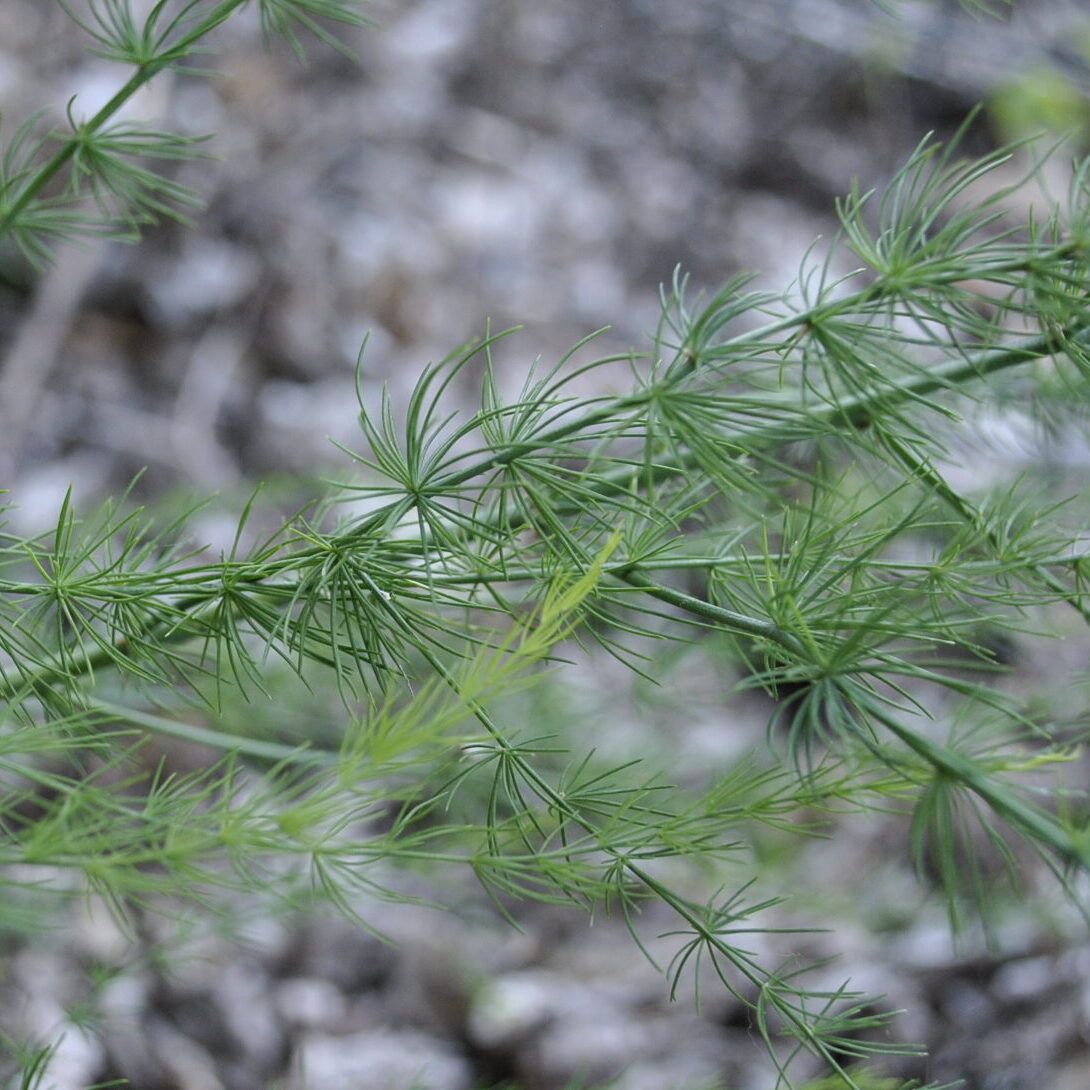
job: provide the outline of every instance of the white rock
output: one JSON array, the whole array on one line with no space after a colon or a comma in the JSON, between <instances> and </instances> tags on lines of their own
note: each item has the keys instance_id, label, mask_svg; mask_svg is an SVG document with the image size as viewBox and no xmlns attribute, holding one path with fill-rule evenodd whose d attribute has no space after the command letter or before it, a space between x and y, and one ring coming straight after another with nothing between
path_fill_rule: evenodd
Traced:
<instances>
[{"instance_id":1,"label":"white rock","mask_svg":"<svg viewBox=\"0 0 1090 1090\"><path fill-rule=\"evenodd\" d=\"M485 1048L497 1048L517 1041L544 1027L556 1014L563 1003L563 995L572 988L570 982L540 970L508 974L486 983L475 996L468 1020L468 1031L472 1040Z\"/></svg>"},{"instance_id":2,"label":"white rock","mask_svg":"<svg viewBox=\"0 0 1090 1090\"><path fill-rule=\"evenodd\" d=\"M443 2L417 5L405 12L386 30L383 43L384 49L402 64L428 68L451 57L462 48L473 27L472 6L463 0L441 0Z\"/></svg>"},{"instance_id":3,"label":"white rock","mask_svg":"<svg viewBox=\"0 0 1090 1090\"><path fill-rule=\"evenodd\" d=\"M149 280L147 286L148 299L156 318L167 328L175 329L184 326L195 317L232 307L247 297L255 286L261 270L257 260L250 252L226 242L205 239L188 242L184 251L164 264L158 276Z\"/></svg>"},{"instance_id":4,"label":"white rock","mask_svg":"<svg viewBox=\"0 0 1090 1090\"><path fill-rule=\"evenodd\" d=\"M284 981L277 986L274 998L275 1007L281 1018L287 1023L308 1028L328 1027L343 1018L347 1008L346 999L339 989L329 981L315 978L293 978Z\"/></svg>"},{"instance_id":5,"label":"white rock","mask_svg":"<svg viewBox=\"0 0 1090 1090\"><path fill-rule=\"evenodd\" d=\"M103 985L98 997L98 1007L112 1032L137 1031L142 1015L151 1005L152 982L149 976L125 971L113 977Z\"/></svg>"},{"instance_id":6,"label":"white rock","mask_svg":"<svg viewBox=\"0 0 1090 1090\"><path fill-rule=\"evenodd\" d=\"M1042 956L1015 960L1007 963L998 969L992 980L990 989L993 996L1001 1002L1025 1002L1038 999L1062 981L1053 958Z\"/></svg>"},{"instance_id":7,"label":"white rock","mask_svg":"<svg viewBox=\"0 0 1090 1090\"><path fill-rule=\"evenodd\" d=\"M87 498L100 494L108 478L109 469L108 460L89 453L84 453L67 461L51 462L22 472L10 498L15 505L6 513L12 529L17 533L30 535L55 527L58 514L66 494L70 489L76 503L86 505Z\"/></svg>"},{"instance_id":8,"label":"white rock","mask_svg":"<svg viewBox=\"0 0 1090 1090\"><path fill-rule=\"evenodd\" d=\"M268 977L253 963L234 962L226 967L215 983L214 996L225 1026L247 1057L264 1064L274 1063L281 1046L281 1030L271 997Z\"/></svg>"},{"instance_id":9,"label":"white rock","mask_svg":"<svg viewBox=\"0 0 1090 1090\"><path fill-rule=\"evenodd\" d=\"M149 1029L158 1062L179 1090L224 1090L224 1086L217 1073L214 1061L205 1049L176 1030L166 1022L158 1020Z\"/></svg>"},{"instance_id":10,"label":"white rock","mask_svg":"<svg viewBox=\"0 0 1090 1090\"><path fill-rule=\"evenodd\" d=\"M122 928L116 915L112 912L104 899L98 896L89 896L83 903L83 909L72 928L72 938L75 946L82 953L104 963L120 962L132 949L132 941Z\"/></svg>"},{"instance_id":11,"label":"white rock","mask_svg":"<svg viewBox=\"0 0 1090 1090\"><path fill-rule=\"evenodd\" d=\"M58 1031L55 1050L51 1055L41 1080L41 1086L56 1090L85 1090L93 1082L105 1061L105 1051L98 1041L75 1027L68 1026Z\"/></svg>"},{"instance_id":12,"label":"white rock","mask_svg":"<svg viewBox=\"0 0 1090 1090\"><path fill-rule=\"evenodd\" d=\"M635 1019L606 1011L598 1017L559 1022L548 1028L532 1051L532 1062L529 1066L551 1083L562 1084L571 1079L606 1080L615 1078L633 1063L660 1053L668 1042L658 1034L649 1034L645 1025Z\"/></svg>"},{"instance_id":13,"label":"white rock","mask_svg":"<svg viewBox=\"0 0 1090 1090\"><path fill-rule=\"evenodd\" d=\"M298 1047L291 1069L295 1074L289 1090L315 1090L320 1087L336 1087L340 1090L467 1090L472 1083L471 1069L466 1060L440 1040L415 1031L376 1030L339 1036L313 1034L304 1038Z\"/></svg>"},{"instance_id":14,"label":"white rock","mask_svg":"<svg viewBox=\"0 0 1090 1090\"><path fill-rule=\"evenodd\" d=\"M622 1073L617 1080L610 1084L610 1090L662 1090L666 1087L676 1090L708 1090L722 1084L723 1069L721 1064L710 1058L695 1056L674 1055L666 1058L634 1064Z\"/></svg>"}]
</instances>

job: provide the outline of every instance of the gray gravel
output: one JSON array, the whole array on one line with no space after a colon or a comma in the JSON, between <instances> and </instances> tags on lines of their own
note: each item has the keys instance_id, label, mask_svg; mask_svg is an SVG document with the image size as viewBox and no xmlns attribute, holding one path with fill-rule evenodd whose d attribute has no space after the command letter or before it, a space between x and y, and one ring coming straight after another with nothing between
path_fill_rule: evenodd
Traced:
<instances>
[{"instance_id":1,"label":"gray gravel","mask_svg":"<svg viewBox=\"0 0 1090 1090\"><path fill-rule=\"evenodd\" d=\"M375 5L383 30L359 35L359 68L321 53L307 71L262 51L251 19L226 29L220 80L165 79L140 107L193 134L217 129L214 160L183 170L209 204L194 230L161 227L138 249L94 245L39 277L6 260L0 296L0 465L17 502L16 529L48 527L70 483L88 501L147 469L136 493L244 488L242 481L287 471L315 475L340 459L327 440L356 443L351 381L360 340L370 330L364 381L405 393L423 365L486 327L527 326L499 357L509 377L603 324L602 351L640 343L657 319L657 290L678 262L709 288L741 268L763 269L761 285L784 287L813 237L833 230L832 202L854 175L878 185L929 128L948 133L971 104L1013 73L1045 61L1083 81L1086 66L1069 44L1086 17L1079 3L1025 2L1011 27L974 21L950 4L913 4L897 25L860 0L508 4L498 0L409 0ZM0 1024L11 1031L64 1036L46 1080L58 1090L83 1090L98 1078L127 1078L137 1090L466 1090L512 1078L535 1090L618 1077L620 1090L769 1090L776 1079L737 1003L711 989L699 1013L687 997L675 1003L618 923L528 910L521 934L486 916L474 905L463 917L370 906L392 945L339 921L262 921L238 943L199 933L167 966L120 932L100 905L75 916L65 934L7 946L0 983ZM952 951L945 923L890 845L904 836L880 820L802 855L797 869L820 895L848 891L835 937L813 937L811 954L842 953L836 970L907 1010L897 1032L930 1044L932 1064L893 1063L903 1075L967 1079L970 1090L1081 1090L1090 1083L1090 951L1077 924L1045 894L1003 925L996 950ZM82 110L108 94L116 73L83 55L56 8L36 0L0 0L0 102L11 117L79 90ZM725 738L713 689L681 746L696 768L762 737L759 708ZM603 749L651 743L627 721ZM213 513L199 527L212 545L234 530ZM78 1018L87 1002L99 1012L90 1030ZM109 967L93 993L85 970ZM598 683L611 664L590 664Z\"/></svg>"}]
</instances>

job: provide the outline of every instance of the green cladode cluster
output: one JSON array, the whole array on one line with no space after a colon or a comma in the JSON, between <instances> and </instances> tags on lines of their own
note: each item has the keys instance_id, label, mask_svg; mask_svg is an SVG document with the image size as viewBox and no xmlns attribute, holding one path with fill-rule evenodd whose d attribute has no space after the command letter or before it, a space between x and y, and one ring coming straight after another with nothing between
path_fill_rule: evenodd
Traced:
<instances>
[{"instance_id":1,"label":"green cladode cluster","mask_svg":"<svg viewBox=\"0 0 1090 1090\"><path fill-rule=\"evenodd\" d=\"M241 511L234 548L215 560L187 542L185 517L161 526L123 498L86 517L69 498L46 536L0 536L0 877L6 923L24 925L49 897L89 887L126 915L185 899L213 906L229 891L283 901L325 897L351 916L365 897L398 897L397 866L464 865L505 910L523 897L622 914L638 943L640 907L653 898L672 910L677 954L665 972L679 994L699 965L745 1002L787 1085L799 1049L821 1057L838 1087L875 1085L855 1064L895 1051L879 1001L850 989L809 986L805 963L763 964L746 942L779 901L762 895L747 848L754 826L805 832L829 813L847 830L853 811L904 811L917 859L944 883L956 927L973 921L988 881L971 847L983 835L1011 865L1027 845L1071 888L1090 860L1090 835L1080 797L1042 789L1042 775L1072 760L1077 708L1061 723L1031 711L995 682L997 636L1066 610L1087 621L1085 530L1023 489L969 498L944 476L945 449L968 406L1015 399L1078 412L1090 393L1090 173L1076 163L1066 198L1025 223L1007 214L1010 191L988 181L1025 151L1008 147L973 162L927 138L882 193L852 192L838 207L842 231L783 294L754 291L739 277L709 299L694 295L680 274L663 294L661 324L646 351L591 361L592 337L553 367L531 367L519 394L505 398L492 365L494 334L425 369L404 409L362 384L354 478L263 540L252 540L261 493ZM203 66L210 32L247 5L243 0L161 1L139 19L127 0L94 0L70 9L99 52L132 72L100 112L57 131L35 116L7 139L0 171L0 235L34 264L64 258L62 244L87 234L131 238L156 218L180 215L196 198L154 167L202 153L201 143L114 118L156 73ZM718 771L709 787L686 791L637 766L603 766L591 740L572 752L496 711L515 690L563 681L564 659L594 644L644 673L672 646L716 632L776 706L768 752ZM222 709L265 696L290 673L299 688L337 689L343 705L340 738L331 746L224 727ZM335 46L335 24L361 21L349 0L254 0L266 28L299 49L306 31ZM214 766L181 775L145 755L165 735L222 751ZM709 900L692 898L677 861L727 883ZM631 372L624 392L586 394L588 371ZM48 1049L27 1052L22 1085L33 1086ZM477 410L458 411L460 391L472 377L481 392Z\"/></svg>"}]
</instances>

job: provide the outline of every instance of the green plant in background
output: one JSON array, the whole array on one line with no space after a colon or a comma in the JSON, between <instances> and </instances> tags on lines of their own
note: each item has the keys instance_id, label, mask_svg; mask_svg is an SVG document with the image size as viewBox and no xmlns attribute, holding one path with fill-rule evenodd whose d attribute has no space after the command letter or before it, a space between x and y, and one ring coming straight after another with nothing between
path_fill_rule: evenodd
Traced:
<instances>
[{"instance_id":1,"label":"green plant in background","mask_svg":"<svg viewBox=\"0 0 1090 1090\"><path fill-rule=\"evenodd\" d=\"M122 500L85 519L67 499L50 535L0 538L0 755L4 912L23 920L72 871L125 915L181 897L213 908L224 889L290 902L319 895L354 915L363 895L402 898L383 864L468 866L505 913L514 896L622 913L637 941L640 906L655 899L672 911L677 953L667 972L675 994L703 966L746 1005L787 1086L798 1051L819 1056L836 1085L859 1090L881 1084L851 1072L857 1060L898 1052L879 1002L844 986L809 985L804 959L762 965L746 942L778 900L758 895L746 862L748 829L792 829L795 815L911 809L913 849L947 887L955 925L975 919L983 883L969 865L977 829L1012 863L1021 843L1039 853L1063 883L1090 862L1090 839L1078 799L1053 808L1039 793L1039 773L1070 758L1069 740L995 684L996 656L982 635L1036 626L1042 611L1064 609L1088 619L1081 531L1025 492L964 496L943 475L944 450L966 406L994 396L1085 405L1089 381L1090 173L1077 165L1066 202L1030 225L1006 219L1003 189L981 199L977 183L1012 159L1008 149L965 163L952 143L923 142L881 195L854 190L838 207L843 231L827 259L810 259L784 294L751 291L743 277L703 300L678 276L663 297L663 319L647 353L584 363L590 339L551 369L532 368L519 395L505 400L492 364L493 335L424 370L402 412L387 394L360 388L360 449L346 452L359 477L264 540L250 541L255 499L242 511L233 548L215 561L185 545L185 517L161 528ZM242 0L159 2L139 20L126 0L97 0L72 12L102 55L132 67L131 77L95 116L56 133L36 117L15 131L0 174L0 232L35 263L50 259L58 243L93 233L125 238L192 197L144 164L196 155L202 145L113 119L134 91L167 67L191 72L208 34L245 5ZM653 675L658 651L712 631L730 641L751 685L776 700L770 754L722 770L701 789L684 791L634 766L615 767L505 720L495 711L513 691L539 683L582 643ZM332 685L342 700L339 740L323 749L282 723L275 737L217 729L222 709L263 698L272 669L318 691ZM359 18L340 0L258 0L264 25L299 49L302 30L330 41L330 25ZM163 734L223 752L215 766L181 775L141 756ZM577 395L571 380L627 361L632 385L620 394ZM724 875L728 884L708 901L692 897L667 859ZM450 406L453 382L472 373L480 378L480 407L460 415ZM845 254L857 271L835 273Z\"/></svg>"},{"instance_id":2,"label":"green plant in background","mask_svg":"<svg viewBox=\"0 0 1090 1090\"><path fill-rule=\"evenodd\" d=\"M905 1084L897 1080L865 1072L855 1071L852 1077L857 1080L860 1090L914 1090L916 1083ZM842 1076L830 1076L807 1084L802 1090L844 1090L848 1085Z\"/></svg>"},{"instance_id":3,"label":"green plant in background","mask_svg":"<svg viewBox=\"0 0 1090 1090\"><path fill-rule=\"evenodd\" d=\"M1090 107L1084 91L1059 71L1043 67L1022 74L989 97L988 110L1002 139L1012 141L1035 135L1043 131L1074 136L1083 147L1090 133Z\"/></svg>"}]
</instances>

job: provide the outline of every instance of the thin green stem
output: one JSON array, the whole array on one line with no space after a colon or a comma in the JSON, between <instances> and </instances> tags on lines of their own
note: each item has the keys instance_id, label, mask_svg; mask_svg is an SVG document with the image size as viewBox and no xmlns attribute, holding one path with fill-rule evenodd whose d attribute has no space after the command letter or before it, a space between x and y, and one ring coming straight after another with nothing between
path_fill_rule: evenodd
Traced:
<instances>
[{"instance_id":1,"label":"thin green stem","mask_svg":"<svg viewBox=\"0 0 1090 1090\"><path fill-rule=\"evenodd\" d=\"M0 216L0 238L18 223L19 218L73 158L87 137L98 132L149 82L162 71L187 55L191 48L245 4L248 0L224 0L208 16L175 42L171 43L163 56L149 60L138 67L124 84L93 116L62 142L58 150L29 178L17 197Z\"/></svg>"},{"instance_id":2,"label":"thin green stem","mask_svg":"<svg viewBox=\"0 0 1090 1090\"><path fill-rule=\"evenodd\" d=\"M1001 540L975 505L955 491L932 464L919 456L906 444L894 436L887 436L884 443L905 469L915 478L923 482L970 526L982 534L998 557L1004 550ZM1079 595L1069 588L1040 562L1033 562L1026 565L1026 569L1090 624L1090 609Z\"/></svg>"},{"instance_id":3,"label":"thin green stem","mask_svg":"<svg viewBox=\"0 0 1090 1090\"><path fill-rule=\"evenodd\" d=\"M968 760L907 727L873 703L867 708L868 713L939 772L954 777L1020 830L1050 847L1063 862L1090 868L1090 852L1079 844L1057 823L1047 815L1028 806L984 774ZM771 625L754 625L752 620L698 598L656 583L636 571L623 576L625 581L657 599L731 632L740 632L775 643L804 662L807 650L797 638Z\"/></svg>"},{"instance_id":4,"label":"thin green stem","mask_svg":"<svg viewBox=\"0 0 1090 1090\"><path fill-rule=\"evenodd\" d=\"M141 572L119 574L113 582L99 584L94 599L102 603L119 602L150 593L168 593L183 588L197 589L203 602L222 585L225 571L235 569L235 564L215 563L167 573ZM603 575L621 575L634 570L646 573L738 569L744 571L751 569L754 557L748 553L688 554L606 562L602 567ZM427 583L434 587L478 586L540 582L544 574L541 567L506 566L500 571L493 569L429 573ZM1050 567L1066 568L1090 562L1090 554L1066 553L1028 561L1015 558L1005 561L983 560L959 562L958 573L1008 574ZM934 561L850 557L846 554L831 554L829 564L845 563L850 560L864 570L925 576L941 569ZM0 594L14 597L43 598L52 595L51 588L44 583L0 580ZM277 582L257 575L255 584L274 598L290 599L298 587L294 581ZM788 558L791 554L774 550L761 553L762 560L777 563ZM416 569L406 568L406 576L413 576Z\"/></svg>"},{"instance_id":5,"label":"thin green stem","mask_svg":"<svg viewBox=\"0 0 1090 1090\"><path fill-rule=\"evenodd\" d=\"M618 573L621 580L659 600L736 634L771 642L796 655L802 651L802 646L797 639L774 624L720 607L701 599L652 581L638 567Z\"/></svg>"},{"instance_id":6,"label":"thin green stem","mask_svg":"<svg viewBox=\"0 0 1090 1090\"><path fill-rule=\"evenodd\" d=\"M867 712L907 746L939 772L964 785L986 803L991 809L1032 840L1045 844L1066 864L1090 870L1090 850L1047 814L1027 805L984 773L971 761L906 726L876 706L870 706Z\"/></svg>"},{"instance_id":7,"label":"thin green stem","mask_svg":"<svg viewBox=\"0 0 1090 1090\"><path fill-rule=\"evenodd\" d=\"M860 427L881 411L940 390L958 388L1054 352L1056 337L1042 335L972 357L952 360L907 379L901 386L856 394L837 403L807 408L810 419ZM261 585L282 573L293 571L312 560L380 532L396 503L381 508L328 543L306 548L251 567L239 562L231 564L233 581L252 587ZM482 476L530 452L546 450L580 431L588 422L599 423L610 418L606 407L541 434L532 442L518 443L485 456L441 483L448 487ZM17 699L19 691L34 691L40 686L49 684L57 675L56 666L48 666L0 689L0 699ZM106 648L81 651L77 662L67 665L68 676L77 677L108 665L115 656ZM765 437L775 438L777 426L760 426L738 433L738 445L758 446ZM198 593L172 602L171 611L174 618L208 604L208 593ZM623 477L615 473L602 475L607 487L619 493L629 491L633 471L625 467ZM515 509L503 516L503 528L510 532L525 527L527 516ZM657 468L656 473L676 474L693 467L686 452L681 450L679 458L666 469ZM178 641L193 638L185 625L160 623L157 631L173 630ZM1064 334L1090 345L1085 324ZM634 407L644 395L609 402L624 409ZM760 631L763 621L747 617L738 624ZM785 410L798 410L799 402L783 400ZM416 555L428 543L424 540L412 546ZM637 476L641 485L648 483L642 473ZM123 652L128 643L121 643L117 649ZM500 526L499 515L492 524ZM566 510L561 503L558 514Z\"/></svg>"},{"instance_id":8,"label":"thin green stem","mask_svg":"<svg viewBox=\"0 0 1090 1090\"><path fill-rule=\"evenodd\" d=\"M772 975L759 970L751 958L708 929L698 910L686 899L657 879L626 852L617 849L596 825L577 809L511 746L503 732L487 710L478 700L463 693L457 679L429 649L423 648L421 653L432 669L465 703L468 710L485 729L493 742L516 767L527 784L547 806L595 839L604 854L674 911L695 934L717 950L748 983L762 992L781 983ZM830 1049L814 1032L801 1009L787 1002L777 992L774 997L777 1011L815 1054L828 1063L851 1090L861 1090ZM384 602L383 607L398 626L404 622L393 604Z\"/></svg>"},{"instance_id":9,"label":"thin green stem","mask_svg":"<svg viewBox=\"0 0 1090 1090\"><path fill-rule=\"evenodd\" d=\"M129 724L141 727L151 732L200 746L237 753L263 761L304 766L335 766L338 755L332 751L317 749L308 745L291 746L205 728L133 708L122 706L109 701L96 700L88 706L88 711L101 716L102 725Z\"/></svg>"}]
</instances>

